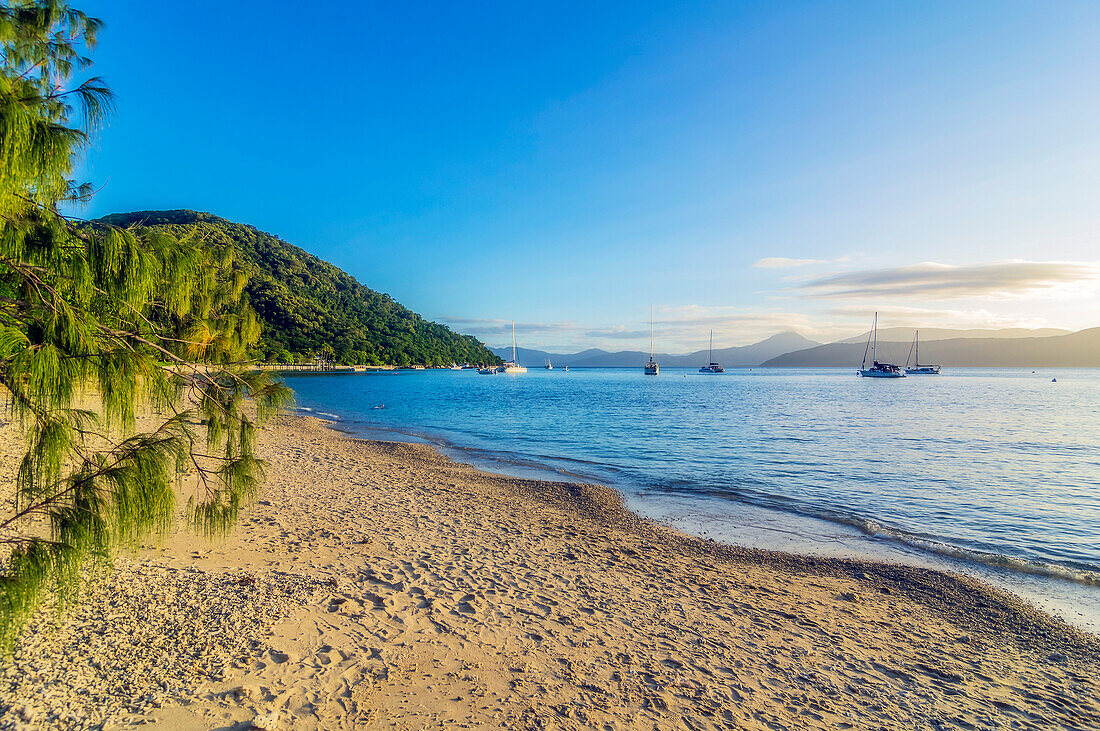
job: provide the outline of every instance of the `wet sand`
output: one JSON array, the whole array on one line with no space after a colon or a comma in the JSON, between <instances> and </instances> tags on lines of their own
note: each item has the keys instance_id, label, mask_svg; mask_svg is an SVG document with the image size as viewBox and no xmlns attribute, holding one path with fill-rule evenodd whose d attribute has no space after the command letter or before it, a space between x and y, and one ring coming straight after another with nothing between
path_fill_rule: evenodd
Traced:
<instances>
[{"instance_id":1,"label":"wet sand","mask_svg":"<svg viewBox=\"0 0 1100 731\"><path fill-rule=\"evenodd\" d=\"M609 488L508 478L452 462L427 446L353 440L312 419L288 415L279 429L264 432L260 450L270 461L264 493L227 540L213 544L182 532L128 560L55 630L45 618L27 638L3 676L0 726L67 727L104 723L110 729L152 722L167 728L848 728L1100 727L1100 640L972 579L917 568L742 549L687 536L627 512L618 494Z\"/></svg>"}]
</instances>

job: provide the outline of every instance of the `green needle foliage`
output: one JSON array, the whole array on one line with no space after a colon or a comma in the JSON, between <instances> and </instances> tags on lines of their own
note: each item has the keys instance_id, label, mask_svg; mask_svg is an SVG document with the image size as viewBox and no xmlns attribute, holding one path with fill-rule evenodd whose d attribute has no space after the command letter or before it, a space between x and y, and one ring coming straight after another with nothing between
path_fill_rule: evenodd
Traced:
<instances>
[{"instance_id":1,"label":"green needle foliage","mask_svg":"<svg viewBox=\"0 0 1100 731\"><path fill-rule=\"evenodd\" d=\"M27 437L15 481L0 507L0 647L9 650L31 613L52 595L61 608L73 600L87 569L108 565L113 553L168 529L174 517L177 494L189 492L187 516L193 527L210 536L225 533L262 479L262 464L255 454L256 426L290 401L288 388L261 372L250 371L244 358L260 337L260 325L244 294L248 273L235 263L233 247L144 229L78 221L61 213L62 207L88 200L91 188L71 182L73 169L96 127L112 109L111 91L95 76L76 84L74 77L87 69L100 22L56 0L0 1L0 400ZM139 431L137 418L145 412L153 416L152 431Z\"/></svg>"}]
</instances>

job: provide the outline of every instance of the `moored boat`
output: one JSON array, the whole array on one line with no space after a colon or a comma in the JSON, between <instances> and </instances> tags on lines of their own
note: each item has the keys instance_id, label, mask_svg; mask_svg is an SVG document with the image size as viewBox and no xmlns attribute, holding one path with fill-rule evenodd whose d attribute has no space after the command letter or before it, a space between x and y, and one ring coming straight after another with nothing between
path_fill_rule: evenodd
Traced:
<instances>
[{"instance_id":1,"label":"moored boat","mask_svg":"<svg viewBox=\"0 0 1100 731\"><path fill-rule=\"evenodd\" d=\"M710 345L708 353L708 365L699 368L699 373L710 374L724 373L724 368L713 360L713 329L710 332Z\"/></svg>"},{"instance_id":2,"label":"moored boat","mask_svg":"<svg viewBox=\"0 0 1100 731\"><path fill-rule=\"evenodd\" d=\"M645 375L659 375L659 364L653 359L653 307L651 303L651 344L649 361L645 364L644 369Z\"/></svg>"},{"instance_id":3,"label":"moored boat","mask_svg":"<svg viewBox=\"0 0 1100 731\"><path fill-rule=\"evenodd\" d=\"M876 357L877 345L877 311L874 317L872 329L869 334L864 357L860 368L856 373L862 377L879 378L903 378L907 375L904 369L896 365L878 362ZM869 352L873 363L871 368L866 367Z\"/></svg>"},{"instance_id":4,"label":"moored boat","mask_svg":"<svg viewBox=\"0 0 1100 731\"><path fill-rule=\"evenodd\" d=\"M919 365L919 329L915 334L913 343L911 344L910 355L914 356L914 366L909 368L909 356L907 356L905 371L908 375L936 375L940 374L941 366L937 364L935 365Z\"/></svg>"},{"instance_id":5,"label":"moored boat","mask_svg":"<svg viewBox=\"0 0 1100 731\"><path fill-rule=\"evenodd\" d=\"M884 378L903 378L907 376L905 370L898 366L890 364L885 364L874 361L871 368L861 368L858 373L861 377Z\"/></svg>"},{"instance_id":6,"label":"moored boat","mask_svg":"<svg viewBox=\"0 0 1100 731\"><path fill-rule=\"evenodd\" d=\"M518 374L527 372L527 368L517 363L516 352L515 325L513 320L512 324L513 338L512 353L513 357L511 361L505 363L499 371L508 374Z\"/></svg>"}]
</instances>

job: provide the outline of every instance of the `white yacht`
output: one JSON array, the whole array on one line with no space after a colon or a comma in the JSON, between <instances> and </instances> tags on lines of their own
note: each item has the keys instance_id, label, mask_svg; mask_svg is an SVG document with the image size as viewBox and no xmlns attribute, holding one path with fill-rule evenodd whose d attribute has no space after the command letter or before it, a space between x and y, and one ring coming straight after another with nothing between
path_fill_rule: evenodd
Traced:
<instances>
[{"instance_id":1,"label":"white yacht","mask_svg":"<svg viewBox=\"0 0 1100 731\"><path fill-rule=\"evenodd\" d=\"M712 374L724 373L724 368L717 363L713 361L713 329L710 332L710 347L708 353L709 364L699 368L699 373Z\"/></svg>"},{"instance_id":2,"label":"white yacht","mask_svg":"<svg viewBox=\"0 0 1100 731\"><path fill-rule=\"evenodd\" d=\"M909 355L907 358L905 370L908 375L936 375L940 374L941 366L937 364L935 365L919 365L919 331L915 331L914 342L911 344L910 355L914 357L914 363L913 367L909 367Z\"/></svg>"},{"instance_id":3,"label":"white yacht","mask_svg":"<svg viewBox=\"0 0 1100 731\"><path fill-rule=\"evenodd\" d=\"M507 362L501 367L500 372L511 374L527 373L527 368L517 364L516 351L515 326L514 322L512 322L513 338L512 353L513 357L511 361Z\"/></svg>"},{"instance_id":4,"label":"white yacht","mask_svg":"<svg viewBox=\"0 0 1100 731\"><path fill-rule=\"evenodd\" d=\"M651 303L651 333L650 354L649 361L645 364L644 369L645 375L659 375L659 364L653 359L653 306Z\"/></svg>"},{"instance_id":5,"label":"white yacht","mask_svg":"<svg viewBox=\"0 0 1100 731\"><path fill-rule=\"evenodd\" d=\"M884 378L906 378L906 370L896 365L878 362L876 357L877 343L877 311L874 317L872 329L869 335L862 364L857 372L861 377ZM866 363L869 351L873 366L867 369Z\"/></svg>"}]
</instances>

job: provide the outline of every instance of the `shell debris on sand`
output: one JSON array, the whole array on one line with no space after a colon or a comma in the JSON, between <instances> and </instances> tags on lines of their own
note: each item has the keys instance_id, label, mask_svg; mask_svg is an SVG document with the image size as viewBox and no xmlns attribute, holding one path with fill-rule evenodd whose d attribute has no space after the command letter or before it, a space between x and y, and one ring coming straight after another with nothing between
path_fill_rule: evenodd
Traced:
<instances>
[{"instance_id":1,"label":"shell debris on sand","mask_svg":"<svg viewBox=\"0 0 1100 731\"><path fill-rule=\"evenodd\" d=\"M290 575L255 576L242 572L213 574L195 569L178 569L152 563L120 560L115 571L101 584L91 584L81 602L58 623L51 609L42 610L0 675L0 728L91 728L128 715L143 715L154 709L188 699L199 684L221 680L234 664L241 665L269 651L265 641L270 626L331 588L328 582Z\"/></svg>"}]
</instances>

